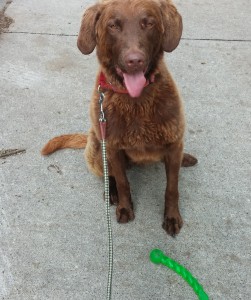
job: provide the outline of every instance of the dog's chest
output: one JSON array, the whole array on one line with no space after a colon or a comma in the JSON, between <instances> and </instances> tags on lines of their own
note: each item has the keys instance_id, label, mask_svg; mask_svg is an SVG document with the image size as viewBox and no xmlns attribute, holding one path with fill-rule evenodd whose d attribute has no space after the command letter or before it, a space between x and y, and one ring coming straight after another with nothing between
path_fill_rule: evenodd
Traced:
<instances>
[{"instance_id":1,"label":"dog's chest","mask_svg":"<svg viewBox=\"0 0 251 300\"><path fill-rule=\"evenodd\" d=\"M155 105L125 105L122 107L110 107L108 110L108 116L107 120L108 124L108 132L107 132L109 140L115 146L124 149L129 149L142 148L149 149L152 147L160 147L176 141L183 135L183 130L180 119L182 117L163 107L159 107Z\"/></svg>"}]
</instances>

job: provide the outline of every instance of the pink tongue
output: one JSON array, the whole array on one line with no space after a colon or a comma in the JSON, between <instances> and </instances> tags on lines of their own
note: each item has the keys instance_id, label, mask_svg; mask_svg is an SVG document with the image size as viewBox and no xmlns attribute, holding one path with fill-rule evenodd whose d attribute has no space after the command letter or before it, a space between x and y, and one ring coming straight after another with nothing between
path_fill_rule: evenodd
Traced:
<instances>
[{"instance_id":1,"label":"pink tongue","mask_svg":"<svg viewBox=\"0 0 251 300\"><path fill-rule=\"evenodd\" d=\"M140 73L133 74L123 73L124 81L126 87L131 97L136 97L140 96L146 82L146 79L143 72L138 72Z\"/></svg>"}]
</instances>

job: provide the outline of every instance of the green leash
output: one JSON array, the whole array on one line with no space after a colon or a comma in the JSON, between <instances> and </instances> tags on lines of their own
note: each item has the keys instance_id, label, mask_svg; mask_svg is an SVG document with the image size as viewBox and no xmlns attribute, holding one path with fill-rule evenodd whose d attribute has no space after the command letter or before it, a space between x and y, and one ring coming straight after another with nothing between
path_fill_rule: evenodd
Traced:
<instances>
[{"instance_id":1,"label":"green leash","mask_svg":"<svg viewBox=\"0 0 251 300\"><path fill-rule=\"evenodd\" d=\"M158 249L153 249L150 254L150 261L156 264L161 264L166 266L174 271L179 275L192 287L194 291L198 296L199 300L209 300L209 299L208 295L204 292L203 288L187 269L175 261L165 255L162 251Z\"/></svg>"}]
</instances>

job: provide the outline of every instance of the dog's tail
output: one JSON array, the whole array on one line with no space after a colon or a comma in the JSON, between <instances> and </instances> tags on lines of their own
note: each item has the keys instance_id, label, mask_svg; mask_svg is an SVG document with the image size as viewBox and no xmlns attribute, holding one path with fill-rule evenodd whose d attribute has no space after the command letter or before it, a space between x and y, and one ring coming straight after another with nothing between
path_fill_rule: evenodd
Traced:
<instances>
[{"instance_id":1,"label":"dog's tail","mask_svg":"<svg viewBox=\"0 0 251 300\"><path fill-rule=\"evenodd\" d=\"M42 156L43 155L48 155L60 149L69 148L73 148L78 149L85 148L87 143L87 135L83 134L69 134L67 135L62 135L54 138L48 141L48 142L43 148L41 151Z\"/></svg>"}]
</instances>

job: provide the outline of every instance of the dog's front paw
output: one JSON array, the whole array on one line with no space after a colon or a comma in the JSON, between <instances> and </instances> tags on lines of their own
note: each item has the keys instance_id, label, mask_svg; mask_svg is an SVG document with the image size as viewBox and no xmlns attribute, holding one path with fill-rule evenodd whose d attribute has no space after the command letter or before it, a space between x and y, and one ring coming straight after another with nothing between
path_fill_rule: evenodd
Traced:
<instances>
[{"instance_id":1,"label":"dog's front paw","mask_svg":"<svg viewBox=\"0 0 251 300\"><path fill-rule=\"evenodd\" d=\"M175 212L177 213L168 214L164 216L164 221L162 226L165 231L170 235L174 237L176 235L180 232L181 226L182 228L183 223L182 219L179 213L180 212Z\"/></svg>"},{"instance_id":2,"label":"dog's front paw","mask_svg":"<svg viewBox=\"0 0 251 300\"><path fill-rule=\"evenodd\" d=\"M134 219L135 218L133 208L131 207L126 207L118 206L116 210L117 221L120 223L126 223Z\"/></svg>"}]
</instances>

